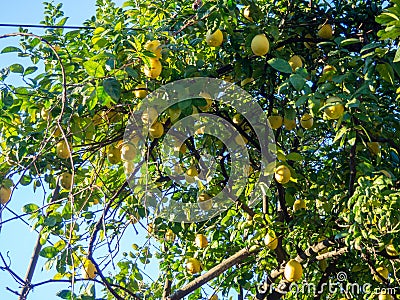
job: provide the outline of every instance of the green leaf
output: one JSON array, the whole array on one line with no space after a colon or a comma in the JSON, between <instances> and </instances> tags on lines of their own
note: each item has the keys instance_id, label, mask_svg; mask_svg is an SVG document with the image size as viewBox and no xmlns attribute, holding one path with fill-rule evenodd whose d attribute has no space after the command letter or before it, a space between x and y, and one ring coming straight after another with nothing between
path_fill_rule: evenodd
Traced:
<instances>
[{"instance_id":1,"label":"green leaf","mask_svg":"<svg viewBox=\"0 0 400 300\"><path fill-rule=\"evenodd\" d=\"M347 46L348 45L359 43L361 43L361 41L359 39L355 38L349 38L351 39L346 39L342 41L341 41L340 45L343 47Z\"/></svg>"},{"instance_id":2,"label":"green leaf","mask_svg":"<svg viewBox=\"0 0 400 300\"><path fill-rule=\"evenodd\" d=\"M118 101L120 98L121 92L121 88L120 84L116 79L112 78L109 78L103 81L103 86L105 91L113 100Z\"/></svg>"},{"instance_id":3,"label":"green leaf","mask_svg":"<svg viewBox=\"0 0 400 300\"><path fill-rule=\"evenodd\" d=\"M285 60L278 58L274 58L269 60L268 59L268 64L272 67L278 71L289 74L292 73L292 69L289 63Z\"/></svg>"},{"instance_id":4,"label":"green leaf","mask_svg":"<svg viewBox=\"0 0 400 300\"><path fill-rule=\"evenodd\" d=\"M29 75L35 72L37 72L35 71L39 68L35 66L31 66L27 68L26 67L24 74L24 76Z\"/></svg>"},{"instance_id":5,"label":"green leaf","mask_svg":"<svg viewBox=\"0 0 400 300\"><path fill-rule=\"evenodd\" d=\"M72 292L69 290L62 290L58 292L57 293L56 295L60 298L69 300L72 299Z\"/></svg>"},{"instance_id":6,"label":"green leaf","mask_svg":"<svg viewBox=\"0 0 400 300\"><path fill-rule=\"evenodd\" d=\"M24 175L20 180L21 185L25 186L29 185L32 181L32 178L28 175Z\"/></svg>"},{"instance_id":7,"label":"green leaf","mask_svg":"<svg viewBox=\"0 0 400 300\"><path fill-rule=\"evenodd\" d=\"M292 152L287 155L286 154L286 159L288 160L297 161L301 161L303 160L303 156L300 154L296 152Z\"/></svg>"},{"instance_id":8,"label":"green leaf","mask_svg":"<svg viewBox=\"0 0 400 300\"><path fill-rule=\"evenodd\" d=\"M9 67L9 68L11 72L16 73L21 73L21 75L24 71L24 67L20 64L14 64Z\"/></svg>"},{"instance_id":9,"label":"green leaf","mask_svg":"<svg viewBox=\"0 0 400 300\"><path fill-rule=\"evenodd\" d=\"M97 77L104 77L105 73L103 68L101 64L97 62L90 60L85 62L84 61L83 65L87 73L92 76Z\"/></svg>"},{"instance_id":10,"label":"green leaf","mask_svg":"<svg viewBox=\"0 0 400 300\"><path fill-rule=\"evenodd\" d=\"M306 79L305 79L301 76L297 74L292 74L289 79L289 80L293 86L297 91L301 91L304 86L305 82L306 84Z\"/></svg>"},{"instance_id":11,"label":"green leaf","mask_svg":"<svg viewBox=\"0 0 400 300\"><path fill-rule=\"evenodd\" d=\"M395 56L393 62L399 62L400 60L400 48L399 46L395 54Z\"/></svg>"},{"instance_id":12,"label":"green leaf","mask_svg":"<svg viewBox=\"0 0 400 300\"><path fill-rule=\"evenodd\" d=\"M48 259L55 257L59 252L60 251L56 248L52 246L47 246L49 247L46 247L41 250L39 255L45 258L50 258Z\"/></svg>"},{"instance_id":13,"label":"green leaf","mask_svg":"<svg viewBox=\"0 0 400 300\"><path fill-rule=\"evenodd\" d=\"M13 46L9 46L7 47L6 47L0 52L3 53L17 52L21 52L23 51L18 48Z\"/></svg>"},{"instance_id":14,"label":"green leaf","mask_svg":"<svg viewBox=\"0 0 400 300\"><path fill-rule=\"evenodd\" d=\"M392 67L389 63L381 63L383 64L378 64L376 68L383 80L387 81L389 83L394 84L394 71Z\"/></svg>"},{"instance_id":15,"label":"green leaf","mask_svg":"<svg viewBox=\"0 0 400 300\"><path fill-rule=\"evenodd\" d=\"M35 204L31 203L29 204L27 204L23 206L22 210L25 214L26 213L30 214L39 210L39 206Z\"/></svg>"}]
</instances>

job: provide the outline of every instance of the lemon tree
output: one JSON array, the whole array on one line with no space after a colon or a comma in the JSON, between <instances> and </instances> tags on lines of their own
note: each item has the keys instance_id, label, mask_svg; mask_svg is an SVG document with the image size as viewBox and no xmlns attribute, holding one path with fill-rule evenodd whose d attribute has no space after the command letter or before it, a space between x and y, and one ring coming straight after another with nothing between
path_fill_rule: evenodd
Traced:
<instances>
[{"instance_id":1,"label":"lemon tree","mask_svg":"<svg viewBox=\"0 0 400 300\"><path fill-rule=\"evenodd\" d=\"M27 276L19 273L20 299L26 299L34 288L45 285L33 279L35 268L51 269L56 275L48 281L65 283L56 296L63 299L226 299L237 296L241 299L369 299L377 295L329 288L326 284L368 284L380 294L378 299L389 299L399 283L400 221L400 103L399 99L400 55L398 48L400 1L238 1L234 0L198 1L126 1L121 8L109 0L97 0L97 15L88 17L83 29L67 30L62 28L67 20L60 5L46 3L43 25L52 26L39 36L25 30L0 37L20 36L20 42L2 49L2 53L15 54L15 64L1 68L0 77L0 203L3 216L14 201L13 192L24 187L49 191L45 203L24 199L14 213L24 218L40 232ZM171 139L171 152L165 152L164 141L175 124L190 116L196 121L205 113L223 119L236 131L229 139L248 153L249 163L239 172L248 178L240 187L233 185L232 191L243 190L236 200L203 222L173 222L152 213L142 200L149 189L159 189L181 205L170 211L179 214L188 203L198 206L203 215L220 208L214 198L222 191L235 167L226 143L209 132L212 124L194 129L194 133L181 144ZM262 125L273 135L275 143L269 145L274 161L267 165L260 163L261 142L255 133L255 127L237 108L217 100L220 94L209 94L205 85L192 97L163 110L141 108L147 96L173 81L205 77L224 80L224 86L237 85L252 97L251 103L261 108L268 122ZM140 109L143 113L138 121L142 131L128 130L129 117ZM2 217L2 230L12 230L11 224L21 219ZM0 269L10 274L10 281L16 278L11 266L2 260ZM142 174L140 184L132 188L128 177ZM159 274L150 277L145 268L154 263ZM253 201L251 194L261 184L262 195ZM314 284L317 290L301 289L306 283ZM14 84L13 76L21 77L23 84ZM290 290L291 283L298 284L299 291ZM46 260L44 267L37 263L40 256ZM28 57L30 63L20 62L19 57ZM166 162L171 156L176 160L172 166ZM177 94L185 96L186 90L176 90ZM269 186L263 181L271 177Z\"/></svg>"}]
</instances>

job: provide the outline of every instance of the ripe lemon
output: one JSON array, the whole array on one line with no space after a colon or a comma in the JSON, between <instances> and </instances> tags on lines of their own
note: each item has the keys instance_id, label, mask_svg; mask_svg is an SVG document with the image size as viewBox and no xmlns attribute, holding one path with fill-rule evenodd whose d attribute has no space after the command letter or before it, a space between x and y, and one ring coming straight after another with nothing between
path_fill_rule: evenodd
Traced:
<instances>
[{"instance_id":1,"label":"ripe lemon","mask_svg":"<svg viewBox=\"0 0 400 300\"><path fill-rule=\"evenodd\" d=\"M275 171L275 177L276 181L282 184L289 182L291 175L290 169L284 165L280 165Z\"/></svg>"},{"instance_id":2,"label":"ripe lemon","mask_svg":"<svg viewBox=\"0 0 400 300\"><path fill-rule=\"evenodd\" d=\"M207 247L208 243L207 237L202 234L197 234L195 238L195 242L196 246L200 248L204 248Z\"/></svg>"},{"instance_id":3,"label":"ripe lemon","mask_svg":"<svg viewBox=\"0 0 400 300\"><path fill-rule=\"evenodd\" d=\"M152 138L160 138L164 133L164 128L162 123L160 122L154 122L150 128L149 133Z\"/></svg>"},{"instance_id":4,"label":"ripe lemon","mask_svg":"<svg viewBox=\"0 0 400 300\"><path fill-rule=\"evenodd\" d=\"M385 294L381 293L383 294L379 294L378 299L379 300L394 300L393 296L389 294Z\"/></svg>"},{"instance_id":5,"label":"ripe lemon","mask_svg":"<svg viewBox=\"0 0 400 300\"><path fill-rule=\"evenodd\" d=\"M281 116L277 115L272 115L268 117L268 122L271 128L276 130L277 129L281 127L283 123L283 118Z\"/></svg>"},{"instance_id":6,"label":"ripe lemon","mask_svg":"<svg viewBox=\"0 0 400 300\"><path fill-rule=\"evenodd\" d=\"M60 177L60 182L61 186L65 189L70 190L70 189L72 185L73 177L72 179L72 174L68 173L69 172L64 172Z\"/></svg>"},{"instance_id":7,"label":"ripe lemon","mask_svg":"<svg viewBox=\"0 0 400 300\"><path fill-rule=\"evenodd\" d=\"M158 117L158 113L156 109L152 107L147 107L143 112L141 118L142 122L146 125L151 125Z\"/></svg>"},{"instance_id":8,"label":"ripe lemon","mask_svg":"<svg viewBox=\"0 0 400 300\"><path fill-rule=\"evenodd\" d=\"M153 53L154 55L155 53L156 58L159 59L161 58L161 44L159 40L151 40L153 41L149 41L144 45L144 49Z\"/></svg>"},{"instance_id":9,"label":"ripe lemon","mask_svg":"<svg viewBox=\"0 0 400 300\"><path fill-rule=\"evenodd\" d=\"M378 142L367 142L367 146L371 153L376 154L374 155L378 155L380 146Z\"/></svg>"},{"instance_id":10,"label":"ripe lemon","mask_svg":"<svg viewBox=\"0 0 400 300\"><path fill-rule=\"evenodd\" d=\"M213 203L212 199L208 194L204 193L203 193L199 195L197 200L199 208L202 210L208 210L212 209Z\"/></svg>"},{"instance_id":11,"label":"ripe lemon","mask_svg":"<svg viewBox=\"0 0 400 300\"><path fill-rule=\"evenodd\" d=\"M287 262L287 263L284 270L284 275L285 279L289 282L295 282L300 280L302 276L303 272L302 266L300 263L293 259L292 259Z\"/></svg>"},{"instance_id":12,"label":"ripe lemon","mask_svg":"<svg viewBox=\"0 0 400 300\"><path fill-rule=\"evenodd\" d=\"M94 264L89 259L85 259L82 268L82 275L84 279L94 279L96 275L96 269Z\"/></svg>"},{"instance_id":13,"label":"ripe lemon","mask_svg":"<svg viewBox=\"0 0 400 300\"><path fill-rule=\"evenodd\" d=\"M251 44L251 48L255 56L262 56L268 53L269 49L269 41L265 34L257 34L252 40Z\"/></svg>"},{"instance_id":14,"label":"ripe lemon","mask_svg":"<svg viewBox=\"0 0 400 300\"><path fill-rule=\"evenodd\" d=\"M209 31L207 32L206 37L206 42L209 46L213 47L217 47L221 45L223 41L223 33L221 32L222 31L218 29L213 33L212 33Z\"/></svg>"},{"instance_id":15,"label":"ripe lemon","mask_svg":"<svg viewBox=\"0 0 400 300\"><path fill-rule=\"evenodd\" d=\"M162 69L162 65L160 61L158 59L154 58L150 58L150 60L149 65L146 64L144 68L144 72L145 76L150 77L148 78L154 79L158 77L161 73Z\"/></svg>"},{"instance_id":16,"label":"ripe lemon","mask_svg":"<svg viewBox=\"0 0 400 300\"><path fill-rule=\"evenodd\" d=\"M47 121L51 119L51 117L50 110L49 110L44 107L41 110L40 115L43 120Z\"/></svg>"},{"instance_id":17,"label":"ripe lemon","mask_svg":"<svg viewBox=\"0 0 400 300\"><path fill-rule=\"evenodd\" d=\"M6 187L1 187L0 190L0 203L4 205L10 200L11 193L11 189Z\"/></svg>"},{"instance_id":18,"label":"ripe lemon","mask_svg":"<svg viewBox=\"0 0 400 300\"><path fill-rule=\"evenodd\" d=\"M278 239L274 231L269 231L265 237L264 240L265 244L269 249L274 250L277 248L278 244Z\"/></svg>"},{"instance_id":19,"label":"ripe lemon","mask_svg":"<svg viewBox=\"0 0 400 300\"><path fill-rule=\"evenodd\" d=\"M301 117L300 123L301 125L304 129L310 129L313 125L313 118L310 114L306 113Z\"/></svg>"},{"instance_id":20,"label":"ripe lemon","mask_svg":"<svg viewBox=\"0 0 400 300\"><path fill-rule=\"evenodd\" d=\"M301 209L306 209L306 204L304 200L302 199L298 200L296 200L293 205L293 212L295 212Z\"/></svg>"},{"instance_id":21,"label":"ripe lemon","mask_svg":"<svg viewBox=\"0 0 400 300\"><path fill-rule=\"evenodd\" d=\"M283 123L284 125L286 130L293 130L296 126L296 121L295 119L291 119L285 118L283 119Z\"/></svg>"},{"instance_id":22,"label":"ripe lemon","mask_svg":"<svg viewBox=\"0 0 400 300\"><path fill-rule=\"evenodd\" d=\"M196 274L200 272L201 270L201 265L200 261L195 258L188 258L187 261L186 266L186 270L187 270L189 274Z\"/></svg>"},{"instance_id":23,"label":"ripe lemon","mask_svg":"<svg viewBox=\"0 0 400 300\"><path fill-rule=\"evenodd\" d=\"M388 244L386 247L386 251L388 255L393 256L398 256L399 254L399 252L394 248L393 244Z\"/></svg>"},{"instance_id":24,"label":"ripe lemon","mask_svg":"<svg viewBox=\"0 0 400 300\"><path fill-rule=\"evenodd\" d=\"M134 94L136 98L142 99L146 97L148 93L147 88L145 84L140 84L135 87L135 89Z\"/></svg>"},{"instance_id":25,"label":"ripe lemon","mask_svg":"<svg viewBox=\"0 0 400 300\"><path fill-rule=\"evenodd\" d=\"M174 232L170 229L169 228L165 234L165 240L168 242L173 242L175 240L175 236L176 237Z\"/></svg>"},{"instance_id":26,"label":"ripe lemon","mask_svg":"<svg viewBox=\"0 0 400 300\"><path fill-rule=\"evenodd\" d=\"M240 114L235 114L232 119L232 122L237 125L240 125L243 121L243 116Z\"/></svg>"},{"instance_id":27,"label":"ripe lemon","mask_svg":"<svg viewBox=\"0 0 400 300\"><path fill-rule=\"evenodd\" d=\"M301 68L303 65L303 63L300 57L301 56L295 55L293 55L289 60L288 62L292 68L293 72L298 68Z\"/></svg>"},{"instance_id":28,"label":"ripe lemon","mask_svg":"<svg viewBox=\"0 0 400 300\"><path fill-rule=\"evenodd\" d=\"M376 270L379 275L380 275L387 280L388 279L389 271L386 267L382 266L379 266ZM380 283L382 283L382 279L377 275L374 275L374 279Z\"/></svg>"},{"instance_id":29,"label":"ripe lemon","mask_svg":"<svg viewBox=\"0 0 400 300\"><path fill-rule=\"evenodd\" d=\"M326 104L335 104L328 107L324 110L325 115L329 118L332 119L339 119L342 115L344 112L344 107L341 103L341 99L338 97L332 96L334 97L329 97L326 102Z\"/></svg>"},{"instance_id":30,"label":"ripe lemon","mask_svg":"<svg viewBox=\"0 0 400 300\"><path fill-rule=\"evenodd\" d=\"M112 145L109 149L107 153L107 157L108 161L112 164L118 164L121 160L121 152L120 148Z\"/></svg>"},{"instance_id":31,"label":"ripe lemon","mask_svg":"<svg viewBox=\"0 0 400 300\"><path fill-rule=\"evenodd\" d=\"M326 39L332 39L333 35L333 30L331 25L329 24L323 24L325 25L320 25L318 32L318 36L321 38Z\"/></svg>"},{"instance_id":32,"label":"ripe lemon","mask_svg":"<svg viewBox=\"0 0 400 300\"><path fill-rule=\"evenodd\" d=\"M181 109L178 107L174 108L168 108L167 112L170 117L171 121L171 122L175 122L177 119L178 121L178 119L181 114Z\"/></svg>"},{"instance_id":33,"label":"ripe lemon","mask_svg":"<svg viewBox=\"0 0 400 300\"><path fill-rule=\"evenodd\" d=\"M123 144L121 148L121 159L124 161L132 161L136 157L137 151L135 146L131 144Z\"/></svg>"},{"instance_id":34,"label":"ripe lemon","mask_svg":"<svg viewBox=\"0 0 400 300\"><path fill-rule=\"evenodd\" d=\"M215 294L213 295L208 299L211 300L218 300L218 296Z\"/></svg>"},{"instance_id":35,"label":"ripe lemon","mask_svg":"<svg viewBox=\"0 0 400 300\"><path fill-rule=\"evenodd\" d=\"M199 106L199 108L203 111L207 111L211 108L212 104L212 98L210 94L206 92L200 92L199 96L205 99L206 101L206 105L202 106Z\"/></svg>"},{"instance_id":36,"label":"ripe lemon","mask_svg":"<svg viewBox=\"0 0 400 300\"><path fill-rule=\"evenodd\" d=\"M71 153L70 152L68 148L68 144L63 140L59 142L58 142L56 146L56 154L59 158L64 159L65 159L69 158ZM71 148L70 146L69 148Z\"/></svg>"},{"instance_id":37,"label":"ripe lemon","mask_svg":"<svg viewBox=\"0 0 400 300\"><path fill-rule=\"evenodd\" d=\"M250 8L251 7L247 6L243 9L243 16L248 20L252 22L254 22L253 18L251 17L251 13Z\"/></svg>"},{"instance_id":38,"label":"ripe lemon","mask_svg":"<svg viewBox=\"0 0 400 300\"><path fill-rule=\"evenodd\" d=\"M187 175L191 177L193 177L198 176L198 172L196 166L192 165L191 165L189 169L186 172Z\"/></svg>"}]
</instances>

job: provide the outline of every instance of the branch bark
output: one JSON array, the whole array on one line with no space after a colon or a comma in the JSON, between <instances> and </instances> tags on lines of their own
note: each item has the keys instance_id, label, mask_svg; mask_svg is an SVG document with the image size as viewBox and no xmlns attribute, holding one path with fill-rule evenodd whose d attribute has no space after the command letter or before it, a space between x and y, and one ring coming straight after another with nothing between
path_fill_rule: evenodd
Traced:
<instances>
[{"instance_id":1,"label":"branch bark","mask_svg":"<svg viewBox=\"0 0 400 300\"><path fill-rule=\"evenodd\" d=\"M168 296L167 300L176 300L184 298L186 296L209 281L213 279L221 274L233 266L241 262L248 257L258 252L259 250L250 251L248 248L244 248L235 254L221 262L221 263L214 267L204 274L196 278L185 286L177 291L169 297Z\"/></svg>"}]
</instances>

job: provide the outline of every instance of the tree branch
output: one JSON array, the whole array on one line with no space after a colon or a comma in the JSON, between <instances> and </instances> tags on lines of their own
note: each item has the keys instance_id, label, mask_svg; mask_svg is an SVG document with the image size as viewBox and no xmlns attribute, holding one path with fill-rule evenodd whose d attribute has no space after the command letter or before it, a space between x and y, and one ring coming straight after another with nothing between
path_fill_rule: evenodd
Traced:
<instances>
[{"instance_id":1,"label":"tree branch","mask_svg":"<svg viewBox=\"0 0 400 300\"><path fill-rule=\"evenodd\" d=\"M209 270L209 271L190 282L185 286L177 291L166 299L171 300L176 300L184 298L186 296L209 281L213 279L221 274L233 266L241 262L248 257L258 252L259 250L250 251L247 247L238 252L232 256L226 259L216 266Z\"/></svg>"}]
</instances>

